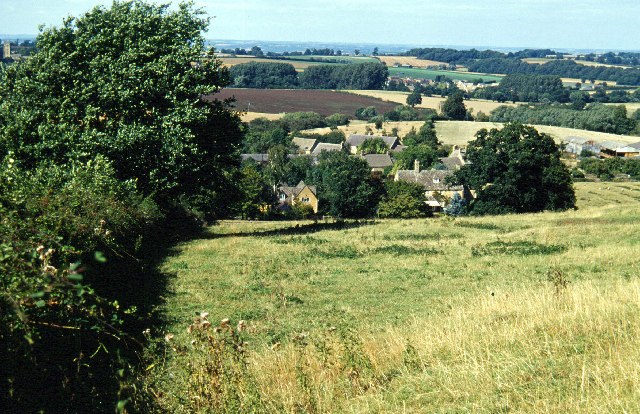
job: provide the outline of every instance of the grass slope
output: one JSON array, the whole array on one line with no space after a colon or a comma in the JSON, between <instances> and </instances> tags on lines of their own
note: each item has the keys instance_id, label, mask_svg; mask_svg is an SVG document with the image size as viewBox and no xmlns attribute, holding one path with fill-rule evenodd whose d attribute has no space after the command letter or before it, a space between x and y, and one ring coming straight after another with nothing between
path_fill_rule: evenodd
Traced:
<instances>
[{"instance_id":1,"label":"grass slope","mask_svg":"<svg viewBox=\"0 0 640 414\"><path fill-rule=\"evenodd\" d=\"M640 283L640 233L640 183L576 183L579 211L458 219L387 220L350 227L307 223L224 222L209 229L208 237L179 246L163 266L165 271L176 274L161 310L167 321L166 332L176 336L165 343L166 355L150 372L159 405L173 412L239 411L288 412L593 412L638 412L640 408ZM186 327L204 310L215 327L222 318L230 318L230 325L223 323L216 334L211 328L189 334ZM237 337L234 324L246 320L246 329Z\"/></svg>"},{"instance_id":2,"label":"grass slope","mask_svg":"<svg viewBox=\"0 0 640 414\"><path fill-rule=\"evenodd\" d=\"M486 82L489 81L494 81L498 82L504 77L502 76L485 74L464 72L452 71L434 70L417 68L393 67L389 68L389 75L391 76L408 77L416 79L430 79L434 80L437 75L445 76L453 80L459 80L470 81L481 78Z\"/></svg>"}]
</instances>

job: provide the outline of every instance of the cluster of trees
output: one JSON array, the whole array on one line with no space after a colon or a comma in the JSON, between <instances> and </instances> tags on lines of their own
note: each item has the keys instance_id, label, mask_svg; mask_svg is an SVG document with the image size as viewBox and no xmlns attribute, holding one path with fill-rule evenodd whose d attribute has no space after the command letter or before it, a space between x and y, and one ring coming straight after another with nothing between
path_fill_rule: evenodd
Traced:
<instances>
[{"instance_id":1,"label":"cluster of trees","mask_svg":"<svg viewBox=\"0 0 640 414\"><path fill-rule=\"evenodd\" d=\"M166 228L188 227L196 215L178 215L179 211L201 212L211 219L229 214L229 194L234 194L239 161L236 153L242 134L240 121L224 101L206 101L200 98L229 84L228 72L212 57L194 65L205 51L202 35L209 21L185 2L175 9L139 2L114 2L110 8L97 7L77 19L66 19L59 28L43 28L37 39L38 53L5 69L0 81L0 280L3 292L0 299L0 405L10 412L101 412L131 406L139 402L131 383L135 366L141 359L132 355L145 342L142 331L149 327L148 316L157 302L163 279L150 273L152 259L157 256Z\"/></svg>"},{"instance_id":2,"label":"cluster of trees","mask_svg":"<svg viewBox=\"0 0 640 414\"><path fill-rule=\"evenodd\" d=\"M595 81L596 80L617 82L622 85L640 85L640 69L634 68L626 68L602 66L588 66L580 64L572 60L563 59L550 61L542 65L532 64L527 63L517 58L509 58L501 57L474 61L468 64L469 71L487 73L512 74L527 74L550 75Z\"/></svg>"},{"instance_id":3,"label":"cluster of trees","mask_svg":"<svg viewBox=\"0 0 640 414\"><path fill-rule=\"evenodd\" d=\"M481 130L476 134L476 138L467 145L467 158L470 163L463 166L455 172L452 182L463 185L476 190L476 197L467 207L467 213L476 215L534 212L546 210L563 210L574 208L576 200L570 172L560 159L561 154L552 137L540 133L532 127L515 123L505 125L503 129Z\"/></svg>"},{"instance_id":4,"label":"cluster of trees","mask_svg":"<svg viewBox=\"0 0 640 414\"><path fill-rule=\"evenodd\" d=\"M497 58L505 56L500 52L489 50L479 51L475 49L467 50L459 50L448 48L415 48L406 52L404 55L409 56L414 56L426 60L431 60L453 64L466 64L469 62L479 59Z\"/></svg>"},{"instance_id":5,"label":"cluster of trees","mask_svg":"<svg viewBox=\"0 0 640 414\"><path fill-rule=\"evenodd\" d=\"M300 76L300 87L307 89L349 89L378 90L384 88L388 77L388 71L387 66L379 62L365 62L365 63L342 65L320 65L308 67Z\"/></svg>"},{"instance_id":6,"label":"cluster of trees","mask_svg":"<svg viewBox=\"0 0 640 414\"><path fill-rule=\"evenodd\" d=\"M298 87L298 75L293 65L287 63L259 62L249 62L230 67L230 74L233 81L233 87L244 88L271 89L289 89Z\"/></svg>"},{"instance_id":7,"label":"cluster of trees","mask_svg":"<svg viewBox=\"0 0 640 414\"><path fill-rule=\"evenodd\" d=\"M616 53L612 52L608 52L598 56L592 53L584 55L584 59L588 61L594 61L599 63L615 65L623 65L636 66L640 65L640 53L634 52L622 52Z\"/></svg>"},{"instance_id":8,"label":"cluster of trees","mask_svg":"<svg viewBox=\"0 0 640 414\"><path fill-rule=\"evenodd\" d=\"M636 159L626 159L617 157L607 158L603 160L591 157L587 157L580 160L577 166L582 171L587 174L592 174L603 180L611 179L618 174L627 174L632 178L637 180L640 179L640 160Z\"/></svg>"},{"instance_id":9,"label":"cluster of trees","mask_svg":"<svg viewBox=\"0 0 640 414\"><path fill-rule=\"evenodd\" d=\"M501 106L491 111L489 119L493 122L517 122L533 124L548 125L620 134L626 134L637 133L638 122L637 118L640 114L636 112L630 119L627 115L626 105L611 106L598 103L588 104L583 110L577 110L565 105L522 105L515 107Z\"/></svg>"},{"instance_id":10,"label":"cluster of trees","mask_svg":"<svg viewBox=\"0 0 640 414\"><path fill-rule=\"evenodd\" d=\"M504 77L497 86L476 89L473 94L473 98L494 100L500 102L511 101L515 102L519 101L524 102L541 102L541 101L565 103L569 101L569 90L564 87L562 81L559 76L528 74L512 74Z\"/></svg>"},{"instance_id":11,"label":"cluster of trees","mask_svg":"<svg viewBox=\"0 0 640 414\"><path fill-rule=\"evenodd\" d=\"M247 88L291 88L318 89L383 89L386 83L388 75L387 67L383 64L378 62L368 62L355 64L337 65L318 65L309 67L299 76L292 64L285 63L263 62L250 62L233 66L230 70L233 81L233 86Z\"/></svg>"}]
</instances>

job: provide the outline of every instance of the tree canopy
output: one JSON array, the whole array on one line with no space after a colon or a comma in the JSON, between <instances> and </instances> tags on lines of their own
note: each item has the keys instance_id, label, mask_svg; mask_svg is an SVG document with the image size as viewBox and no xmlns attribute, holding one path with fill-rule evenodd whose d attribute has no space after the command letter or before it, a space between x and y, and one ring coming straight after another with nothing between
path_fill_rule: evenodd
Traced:
<instances>
[{"instance_id":1,"label":"tree canopy","mask_svg":"<svg viewBox=\"0 0 640 414\"><path fill-rule=\"evenodd\" d=\"M464 95L460 90L451 95L447 97L447 98L442 105L442 112L445 117L455 120L464 120L467 115L467 111L463 101L464 99Z\"/></svg>"},{"instance_id":2,"label":"tree canopy","mask_svg":"<svg viewBox=\"0 0 640 414\"><path fill-rule=\"evenodd\" d=\"M228 104L219 100L205 101L200 97L214 93L229 83L228 73L212 55L201 60L205 47L201 32L206 29L209 21L187 3L181 4L176 11L169 11L167 5L159 6L134 1L114 2L111 8L97 7L78 18L67 18L61 27L46 28L37 36L38 51L29 59L7 68L0 85L0 154L11 151L20 167L30 169L43 162L62 164L88 161L100 154L110 161L118 178L132 181L142 194L170 200L180 199L218 213L227 202L228 189L232 184L227 171L238 164L233 154L240 139L239 118L228 110Z\"/></svg>"},{"instance_id":3,"label":"tree canopy","mask_svg":"<svg viewBox=\"0 0 640 414\"><path fill-rule=\"evenodd\" d=\"M560 152L552 137L539 133L535 128L515 123L505 125L503 129L481 130L476 134L476 139L470 142L467 148L467 158L470 163L463 166L454 173L455 181L477 191L476 199L469 205L470 213L475 214L495 214L536 212L544 210L564 210L575 207L575 196L570 172L560 159Z\"/></svg>"}]
</instances>

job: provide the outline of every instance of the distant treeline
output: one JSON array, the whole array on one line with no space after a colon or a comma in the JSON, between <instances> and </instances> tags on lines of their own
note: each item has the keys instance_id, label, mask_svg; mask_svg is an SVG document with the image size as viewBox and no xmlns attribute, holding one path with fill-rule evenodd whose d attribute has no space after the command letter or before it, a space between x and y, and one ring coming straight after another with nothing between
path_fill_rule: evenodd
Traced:
<instances>
[{"instance_id":1,"label":"distant treeline","mask_svg":"<svg viewBox=\"0 0 640 414\"><path fill-rule=\"evenodd\" d=\"M291 64L283 63L259 62L250 62L243 64L236 65L230 68L230 74L233 80L233 87L246 88L274 89L279 88L328 89L380 89L384 88L388 75L387 67L383 63L373 62L368 62L356 64L338 65L321 65L308 67L300 76Z\"/></svg>"},{"instance_id":2,"label":"distant treeline","mask_svg":"<svg viewBox=\"0 0 640 414\"><path fill-rule=\"evenodd\" d=\"M496 58L503 58L508 57L521 59L526 58L539 58L551 55L562 56L562 54L549 49L527 49L513 53L506 54L501 52L490 50L486 50L480 51L475 49L465 50L459 50L447 48L414 48L405 53L406 56L414 56L420 59L438 61L453 64L458 64L465 65L476 60Z\"/></svg>"},{"instance_id":3,"label":"distant treeline","mask_svg":"<svg viewBox=\"0 0 640 414\"><path fill-rule=\"evenodd\" d=\"M618 84L631 85L640 85L640 69L634 68L607 67L605 66L587 66L577 63L572 60L554 60L541 65L527 63L515 58L493 58L489 59L478 60L469 64L468 67L469 71L474 72L508 74L528 74L551 75L594 81L596 80L617 82Z\"/></svg>"},{"instance_id":4,"label":"distant treeline","mask_svg":"<svg viewBox=\"0 0 640 414\"><path fill-rule=\"evenodd\" d=\"M550 49L528 49L512 53L506 53L490 50L479 51L475 49L461 50L438 48L416 48L408 51L404 55L417 57L420 59L440 61L444 63L466 65L471 72L506 74L530 74L551 75L588 80L610 81L625 85L640 85L640 69L599 66L586 66L569 59L562 59L564 54ZM601 62L602 63L636 65L640 62L640 53L623 52L617 53L609 52L602 55L588 54L584 56L585 60ZM526 58L542 58L552 56L558 58L541 65L527 63L520 60Z\"/></svg>"}]
</instances>

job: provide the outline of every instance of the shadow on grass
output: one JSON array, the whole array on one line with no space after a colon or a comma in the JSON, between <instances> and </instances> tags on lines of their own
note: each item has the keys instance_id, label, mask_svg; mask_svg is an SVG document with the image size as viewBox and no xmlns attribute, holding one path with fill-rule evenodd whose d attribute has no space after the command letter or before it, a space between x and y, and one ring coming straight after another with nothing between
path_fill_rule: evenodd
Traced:
<instances>
[{"instance_id":1,"label":"shadow on grass","mask_svg":"<svg viewBox=\"0 0 640 414\"><path fill-rule=\"evenodd\" d=\"M305 235L328 230L342 230L379 224L373 220L356 220L352 221L340 220L333 222L315 222L308 224L297 224L294 226L278 229L245 232L223 233L212 233L204 234L198 237L204 239L214 239L230 237L264 237L294 235Z\"/></svg>"}]
</instances>

